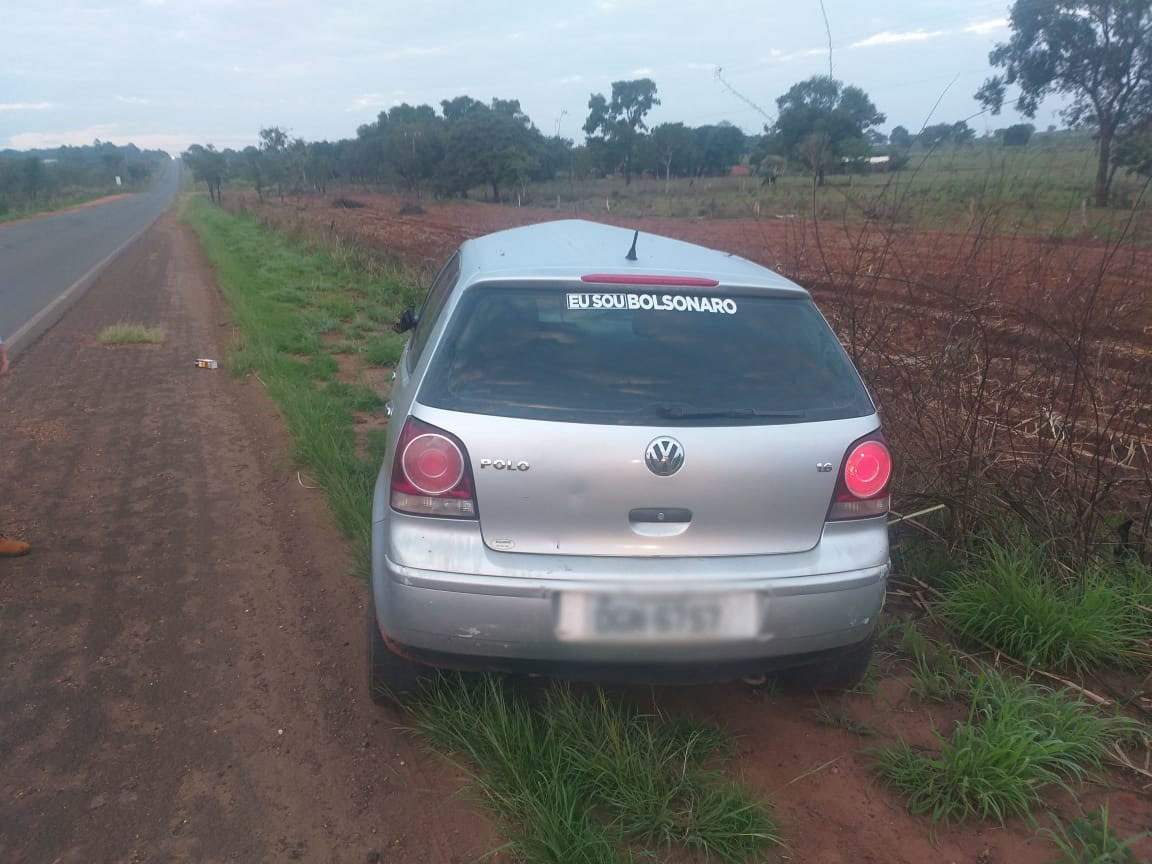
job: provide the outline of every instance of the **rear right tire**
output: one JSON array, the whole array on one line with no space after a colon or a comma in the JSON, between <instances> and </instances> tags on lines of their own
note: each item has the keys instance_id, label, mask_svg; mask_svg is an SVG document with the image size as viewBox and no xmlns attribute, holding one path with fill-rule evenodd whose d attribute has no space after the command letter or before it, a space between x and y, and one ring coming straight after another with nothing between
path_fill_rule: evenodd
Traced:
<instances>
[{"instance_id":1,"label":"rear right tire","mask_svg":"<svg viewBox=\"0 0 1152 864\"><path fill-rule=\"evenodd\" d=\"M876 639L875 629L866 640L848 649L843 653L829 660L794 668L781 673L781 679L788 684L799 689L823 691L839 691L852 689L858 685L866 674L872 655Z\"/></svg>"}]
</instances>

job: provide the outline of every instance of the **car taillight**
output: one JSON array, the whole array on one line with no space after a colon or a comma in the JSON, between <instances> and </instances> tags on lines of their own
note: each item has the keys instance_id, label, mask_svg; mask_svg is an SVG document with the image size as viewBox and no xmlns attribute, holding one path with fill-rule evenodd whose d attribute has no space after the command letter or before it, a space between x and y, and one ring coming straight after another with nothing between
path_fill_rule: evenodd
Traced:
<instances>
[{"instance_id":1,"label":"car taillight","mask_svg":"<svg viewBox=\"0 0 1152 864\"><path fill-rule=\"evenodd\" d=\"M886 514L890 506L889 484L892 472L891 456L881 431L877 430L853 443L848 449L838 478L827 519L833 521L872 517Z\"/></svg>"},{"instance_id":2,"label":"car taillight","mask_svg":"<svg viewBox=\"0 0 1152 864\"><path fill-rule=\"evenodd\" d=\"M445 431L409 416L397 442L392 468L390 502L394 509L409 514L472 519L477 517L470 464L464 446L456 437Z\"/></svg>"}]
</instances>

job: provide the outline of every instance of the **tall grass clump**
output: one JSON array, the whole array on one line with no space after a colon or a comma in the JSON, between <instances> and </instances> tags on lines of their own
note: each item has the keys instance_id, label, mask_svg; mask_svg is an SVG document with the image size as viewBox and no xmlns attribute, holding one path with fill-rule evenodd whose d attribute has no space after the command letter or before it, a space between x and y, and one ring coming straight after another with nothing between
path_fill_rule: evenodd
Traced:
<instances>
[{"instance_id":1,"label":"tall grass clump","mask_svg":"<svg viewBox=\"0 0 1152 864\"><path fill-rule=\"evenodd\" d=\"M1043 801L1047 786L1069 788L1100 769L1105 749L1131 725L1125 720L1106 716L1069 691L1057 691L987 670L975 681L969 715L948 737L936 733L940 749L936 756L919 753L902 740L893 748L871 750L875 773L905 796L910 813L931 816L933 827L940 823L959 823L974 818L1004 822L1011 817L1029 816Z\"/></svg>"},{"instance_id":2,"label":"tall grass clump","mask_svg":"<svg viewBox=\"0 0 1152 864\"><path fill-rule=\"evenodd\" d=\"M1081 672L1107 665L1127 666L1142 656L1147 657L1148 622L1133 599L1133 592L1143 591L1138 582L1123 575L1113 562L1089 562L1078 572L1063 566L1053 544L1038 543L1026 533L1018 531L1007 535L981 534L951 576L937 612L956 633L997 649L1031 666L1050 669L1074 669Z\"/></svg>"},{"instance_id":3,"label":"tall grass clump","mask_svg":"<svg viewBox=\"0 0 1152 864\"><path fill-rule=\"evenodd\" d=\"M960 656L946 644L928 638L921 633L915 621L908 621L903 628L901 646L911 659L912 682L909 690L923 702L948 702L970 693L974 676Z\"/></svg>"},{"instance_id":4,"label":"tall grass clump","mask_svg":"<svg viewBox=\"0 0 1152 864\"><path fill-rule=\"evenodd\" d=\"M708 860L729 861L762 860L756 855L783 841L765 806L722 772L723 762L733 754L730 740L717 728L637 711L603 695L581 696L562 684L551 687L534 708L524 696L507 691L496 677L471 680L446 677L435 682L415 706L416 722L436 749L462 759L488 807L496 814L513 858L546 864L613 864L626 860L646 860L662 849L697 852Z\"/></svg>"},{"instance_id":5,"label":"tall grass clump","mask_svg":"<svg viewBox=\"0 0 1152 864\"><path fill-rule=\"evenodd\" d=\"M1054 816L1055 828L1045 828L1041 831L1056 845L1061 855L1060 859L1050 864L1140 864L1133 846L1150 834L1146 832L1127 838L1120 838L1109 825L1109 809L1106 803L1097 812L1077 817L1066 824Z\"/></svg>"}]
</instances>

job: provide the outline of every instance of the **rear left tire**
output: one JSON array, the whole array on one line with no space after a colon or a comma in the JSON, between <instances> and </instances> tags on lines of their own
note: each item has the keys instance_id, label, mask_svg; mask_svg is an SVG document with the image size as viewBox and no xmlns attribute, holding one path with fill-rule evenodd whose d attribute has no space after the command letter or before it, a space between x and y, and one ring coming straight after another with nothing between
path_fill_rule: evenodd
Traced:
<instances>
[{"instance_id":1,"label":"rear left tire","mask_svg":"<svg viewBox=\"0 0 1152 864\"><path fill-rule=\"evenodd\" d=\"M381 633L377 621L374 596L370 587L370 597L368 605L367 634L368 686L373 703L379 706L402 706L424 686L434 673L432 669L401 656L390 650Z\"/></svg>"}]
</instances>

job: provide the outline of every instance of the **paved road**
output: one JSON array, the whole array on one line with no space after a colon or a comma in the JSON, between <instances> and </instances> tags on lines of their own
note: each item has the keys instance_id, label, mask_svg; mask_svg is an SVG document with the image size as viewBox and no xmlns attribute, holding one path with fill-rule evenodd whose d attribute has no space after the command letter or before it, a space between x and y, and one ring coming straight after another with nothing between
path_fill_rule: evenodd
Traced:
<instances>
[{"instance_id":1,"label":"paved road","mask_svg":"<svg viewBox=\"0 0 1152 864\"><path fill-rule=\"evenodd\" d=\"M0 227L0 337L8 340L24 328L21 341L25 344L38 334L30 330L39 330L53 323L42 317L33 328L26 327L38 314L159 217L172 201L180 186L180 163L174 160L161 178L146 191L107 203L42 216Z\"/></svg>"}]
</instances>

